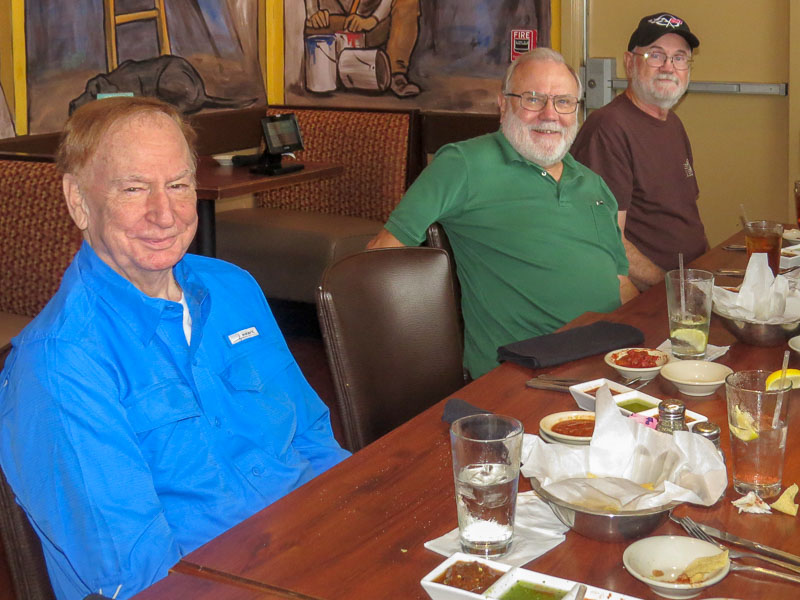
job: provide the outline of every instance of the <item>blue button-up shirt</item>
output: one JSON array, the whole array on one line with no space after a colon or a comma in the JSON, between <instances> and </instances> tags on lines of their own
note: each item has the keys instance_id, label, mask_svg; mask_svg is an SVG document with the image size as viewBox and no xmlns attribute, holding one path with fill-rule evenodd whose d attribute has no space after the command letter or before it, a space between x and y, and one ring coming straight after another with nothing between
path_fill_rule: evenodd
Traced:
<instances>
[{"instance_id":1,"label":"blue button-up shirt","mask_svg":"<svg viewBox=\"0 0 800 600\"><path fill-rule=\"evenodd\" d=\"M188 255L174 267L174 275L183 290L192 320L191 345L185 340L181 304L147 296L101 261L86 243L66 271L59 291L35 320L13 342L13 350L0 377L0 463L16 495L42 541L51 581L59 599L81 598L94 591L126 599L163 576L180 557L334 465L348 455L333 439L327 408L305 380L288 349L259 287L247 273L223 261Z\"/></svg>"}]
</instances>

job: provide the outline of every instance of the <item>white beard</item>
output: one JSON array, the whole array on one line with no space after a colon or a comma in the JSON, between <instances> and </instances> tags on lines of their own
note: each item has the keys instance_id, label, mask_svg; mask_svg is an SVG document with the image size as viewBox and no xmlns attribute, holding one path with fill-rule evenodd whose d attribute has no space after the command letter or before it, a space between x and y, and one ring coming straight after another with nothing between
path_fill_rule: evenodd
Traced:
<instances>
[{"instance_id":1,"label":"white beard","mask_svg":"<svg viewBox=\"0 0 800 600\"><path fill-rule=\"evenodd\" d=\"M634 93L641 100L647 104L651 104L667 110L672 108L680 99L685 93L688 86L689 78L682 86L677 75L671 74L660 74L649 80L642 80L639 75L638 71L634 70L631 82ZM663 91L657 88L655 84L658 79L672 81L678 84L678 87L672 91Z\"/></svg>"},{"instance_id":2,"label":"white beard","mask_svg":"<svg viewBox=\"0 0 800 600\"><path fill-rule=\"evenodd\" d=\"M502 124L502 132L514 148L526 159L543 167L548 168L559 163L567 153L577 135L578 127L577 119L571 126L563 127L554 122L531 125L525 123L509 108L506 112ZM561 136L556 139L538 141L533 139L530 134L531 130L560 132Z\"/></svg>"}]
</instances>

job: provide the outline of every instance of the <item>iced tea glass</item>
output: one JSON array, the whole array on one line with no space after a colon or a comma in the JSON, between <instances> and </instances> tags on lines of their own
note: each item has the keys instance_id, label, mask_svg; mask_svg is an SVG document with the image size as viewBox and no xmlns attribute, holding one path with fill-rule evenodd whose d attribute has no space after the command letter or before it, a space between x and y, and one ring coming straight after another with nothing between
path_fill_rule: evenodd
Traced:
<instances>
[{"instance_id":1,"label":"iced tea glass","mask_svg":"<svg viewBox=\"0 0 800 600\"><path fill-rule=\"evenodd\" d=\"M767 253L768 257L768 263L774 275L779 274L783 229L783 224L773 221L759 220L746 222L744 226L746 247L748 260L753 253Z\"/></svg>"},{"instance_id":2,"label":"iced tea glass","mask_svg":"<svg viewBox=\"0 0 800 600\"><path fill-rule=\"evenodd\" d=\"M460 541L463 552L488 557L501 556L509 551L512 541L523 433L523 425L514 418L491 414L478 414L460 418L452 423L450 432Z\"/></svg>"},{"instance_id":3,"label":"iced tea glass","mask_svg":"<svg viewBox=\"0 0 800 600\"><path fill-rule=\"evenodd\" d=\"M762 370L750 370L732 373L726 377L726 397L732 456L732 466L734 489L742 495L752 491L762 498L769 498L777 495L781 489L787 430L787 416L791 383L787 381L785 388L766 391L765 384L770 372Z\"/></svg>"}]
</instances>

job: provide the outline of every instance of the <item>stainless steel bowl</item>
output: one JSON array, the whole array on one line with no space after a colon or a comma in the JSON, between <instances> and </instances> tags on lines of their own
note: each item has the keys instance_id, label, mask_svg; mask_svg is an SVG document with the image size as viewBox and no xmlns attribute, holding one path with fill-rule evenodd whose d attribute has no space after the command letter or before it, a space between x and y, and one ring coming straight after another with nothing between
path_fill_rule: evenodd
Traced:
<instances>
[{"instance_id":1,"label":"stainless steel bowl","mask_svg":"<svg viewBox=\"0 0 800 600\"><path fill-rule=\"evenodd\" d=\"M770 347L781 345L800 331L800 321L778 324L767 324L732 318L714 310L714 316L720 320L725 328L729 331L740 341L746 344L755 346Z\"/></svg>"},{"instance_id":2,"label":"stainless steel bowl","mask_svg":"<svg viewBox=\"0 0 800 600\"><path fill-rule=\"evenodd\" d=\"M544 490L536 478L531 477L530 481L534 490L551 508L562 523L578 533L592 539L611 542L618 542L640 538L650 533L667 520L671 510L681 503L676 502L660 507L649 509L633 511L623 511L615 513L592 510L563 501Z\"/></svg>"}]
</instances>

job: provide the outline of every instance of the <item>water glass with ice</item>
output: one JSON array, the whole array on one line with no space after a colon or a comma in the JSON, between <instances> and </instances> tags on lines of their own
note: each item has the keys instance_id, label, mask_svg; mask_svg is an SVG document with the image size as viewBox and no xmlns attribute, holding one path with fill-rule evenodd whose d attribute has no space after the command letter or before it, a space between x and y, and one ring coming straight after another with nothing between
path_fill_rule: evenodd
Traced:
<instances>
[{"instance_id":1,"label":"water glass with ice","mask_svg":"<svg viewBox=\"0 0 800 600\"><path fill-rule=\"evenodd\" d=\"M781 489L787 433L788 414L791 383L787 380L783 386L778 381L766 389L766 382L770 372L762 370L750 370L729 374L726 379L726 397L731 446L733 481L734 489L742 495L752 491L762 498L777 496Z\"/></svg>"},{"instance_id":2,"label":"water glass with ice","mask_svg":"<svg viewBox=\"0 0 800 600\"><path fill-rule=\"evenodd\" d=\"M460 418L452 423L450 434L452 450L456 500L461 547L464 552L489 557L501 556L509 551L512 541L523 433L523 425L515 418L490 414L478 414Z\"/></svg>"},{"instance_id":3,"label":"water glass with ice","mask_svg":"<svg viewBox=\"0 0 800 600\"><path fill-rule=\"evenodd\" d=\"M669 332L673 356L682 359L703 359L706 353L712 305L712 295L714 276L711 272L695 269L675 269L665 274L669 324Z\"/></svg>"}]
</instances>

